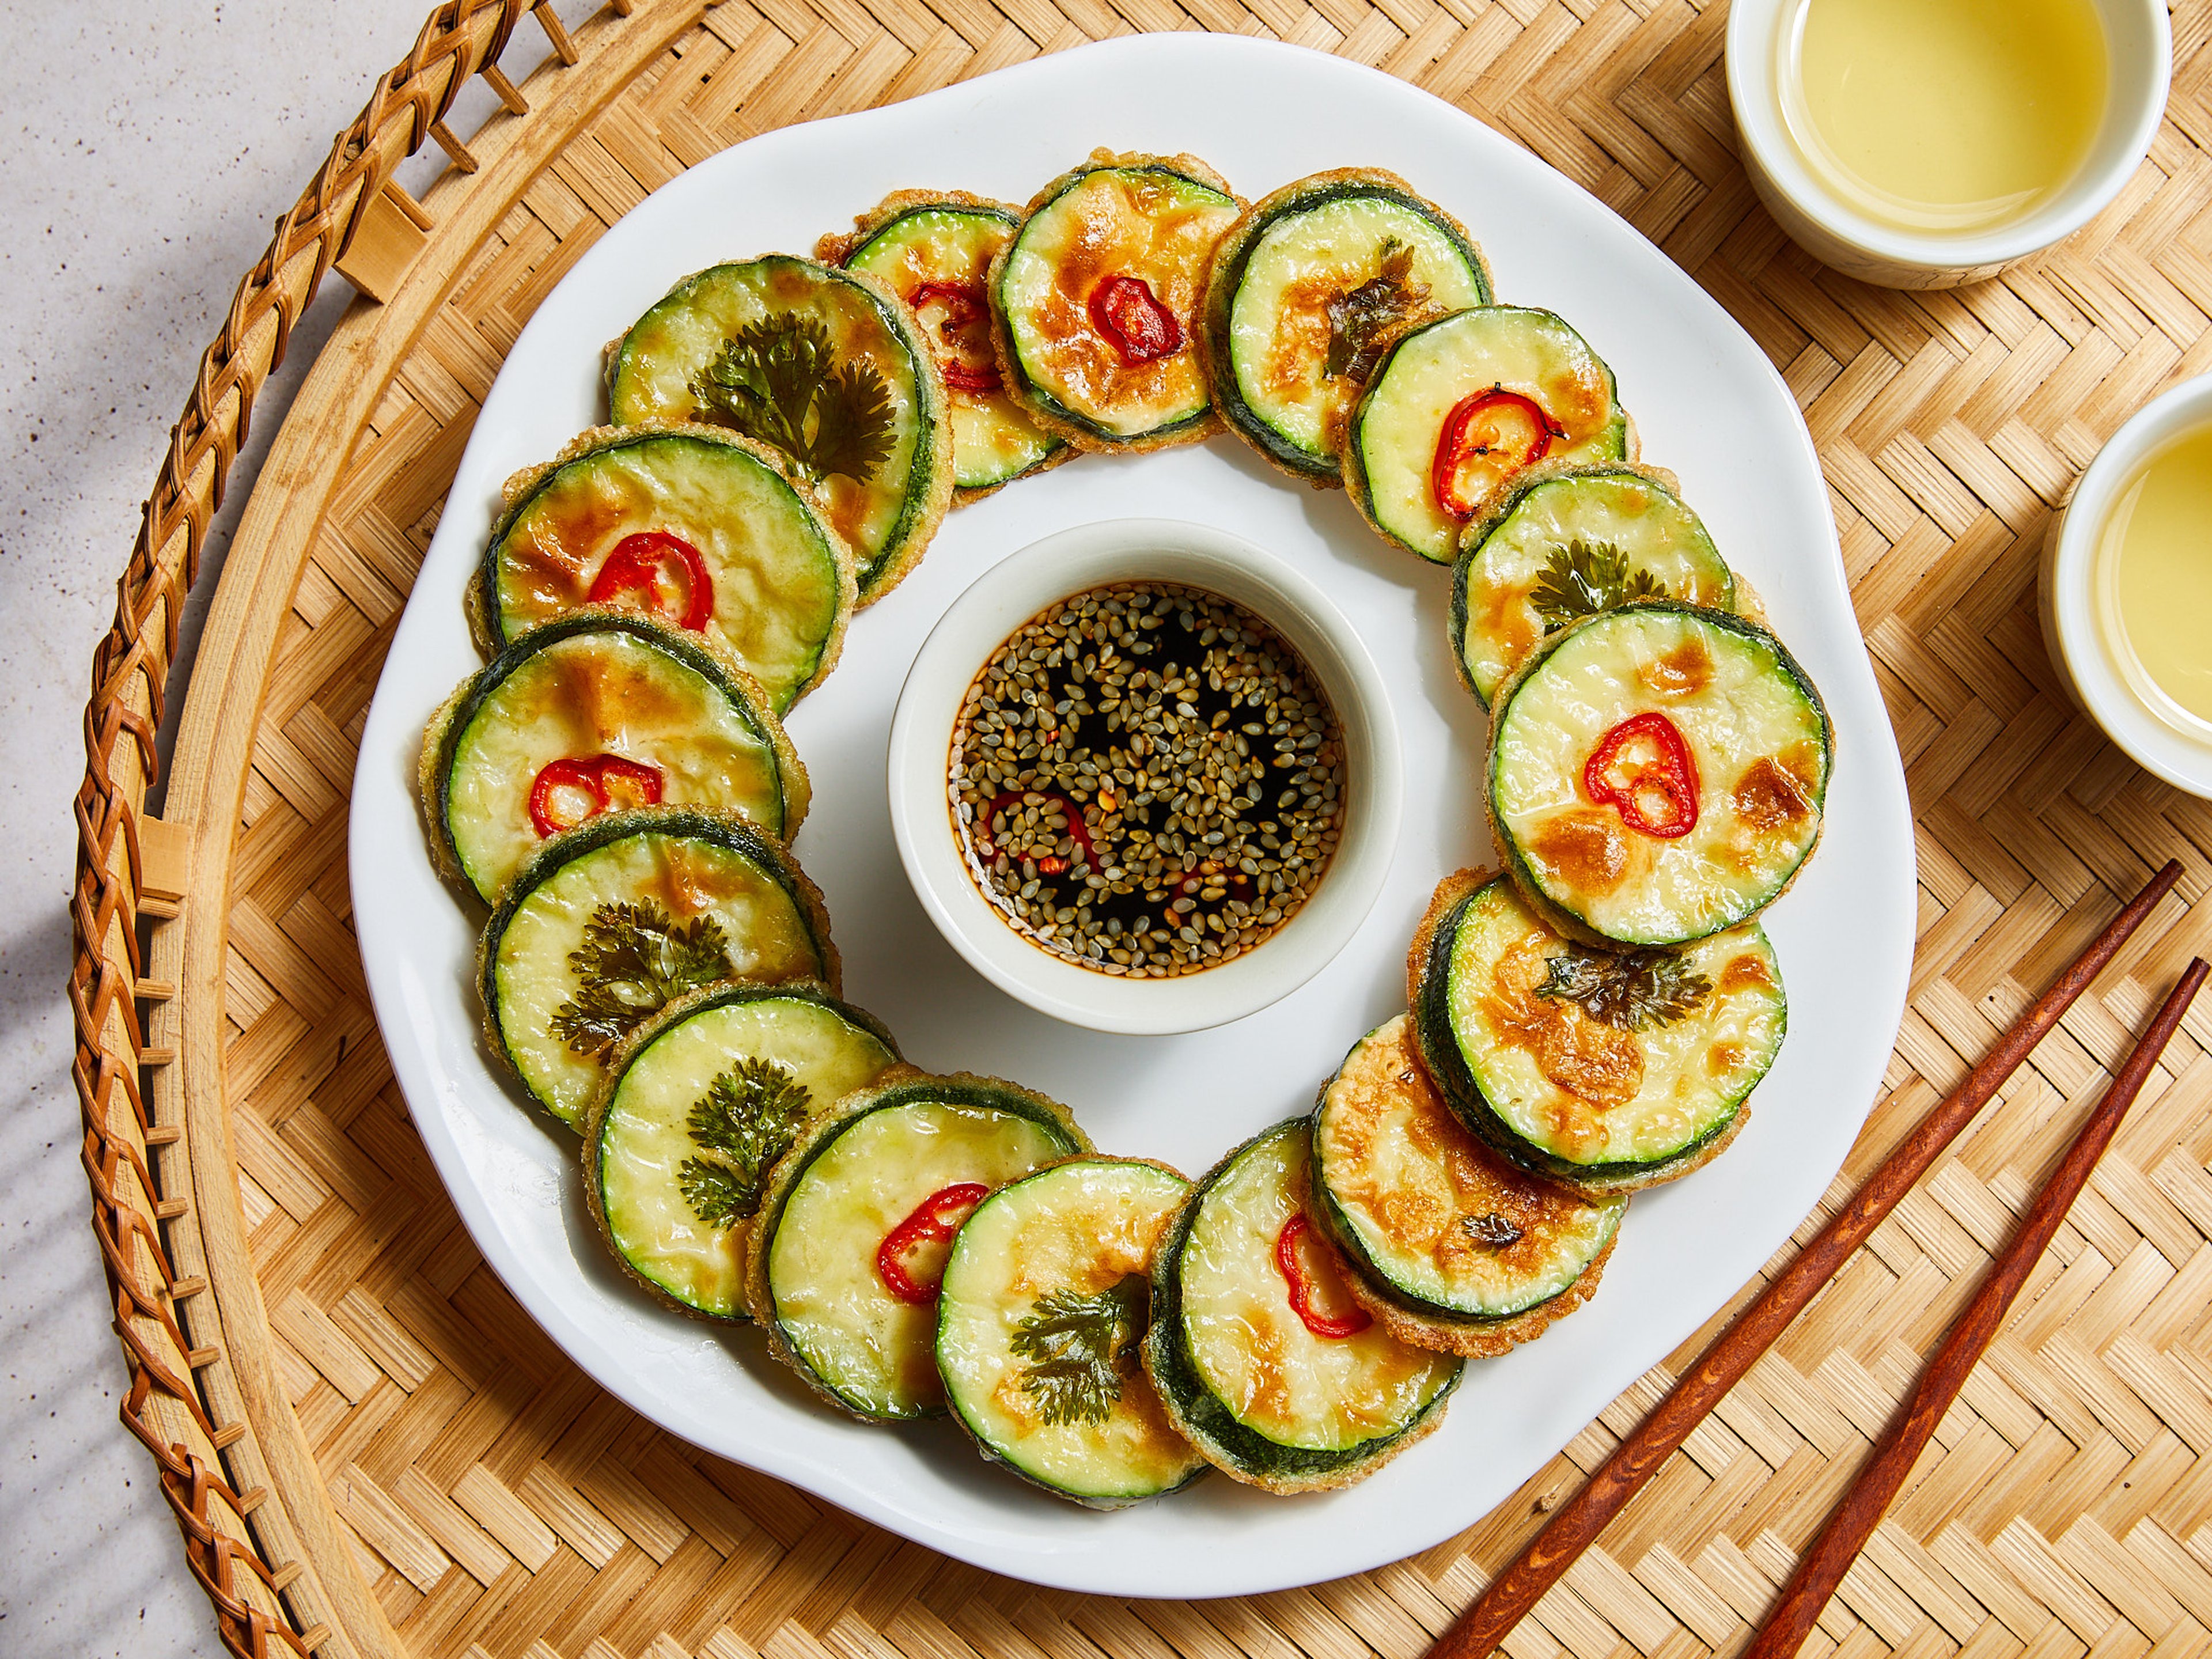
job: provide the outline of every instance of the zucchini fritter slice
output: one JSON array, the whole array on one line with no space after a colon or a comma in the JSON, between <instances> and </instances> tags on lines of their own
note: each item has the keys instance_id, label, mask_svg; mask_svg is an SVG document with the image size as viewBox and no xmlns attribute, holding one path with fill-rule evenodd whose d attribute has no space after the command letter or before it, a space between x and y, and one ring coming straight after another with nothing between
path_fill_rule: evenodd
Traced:
<instances>
[{"instance_id":1,"label":"zucchini fritter slice","mask_svg":"<svg viewBox=\"0 0 2212 1659\"><path fill-rule=\"evenodd\" d=\"M1747 1097L1771 1067L1786 1033L1787 1007L1778 961L1763 931L1753 923L1678 950L1600 951L1571 943L1546 925L1507 878L1462 871L1440 884L1407 958L1415 1040L1426 1071L1461 1121L1506 1158L1552 1181L1599 1200L1674 1180L1717 1157L1748 1120Z\"/></svg>"},{"instance_id":2,"label":"zucchini fritter slice","mask_svg":"<svg viewBox=\"0 0 2212 1659\"><path fill-rule=\"evenodd\" d=\"M1351 405L1373 371L1389 336L1417 323L1492 299L1487 264L1463 226L1392 172L1349 167L1316 174L1279 189L1248 208L1223 235L1206 286L1200 337L1216 404L1229 427L1290 475L1324 486L1341 482L1335 447Z\"/></svg>"},{"instance_id":3,"label":"zucchini fritter slice","mask_svg":"<svg viewBox=\"0 0 2212 1659\"><path fill-rule=\"evenodd\" d=\"M541 1106L566 1124L576 1124L603 1083L607 1065L623 1042L669 1002L708 985L742 979L773 983L811 979L836 992L842 975L819 893L780 842L734 814L682 806L653 806L605 814L550 840L510 883L478 945L477 978L490 1048Z\"/></svg>"},{"instance_id":4,"label":"zucchini fritter slice","mask_svg":"<svg viewBox=\"0 0 2212 1659\"><path fill-rule=\"evenodd\" d=\"M1042 1487L1092 1508L1115 1509L1180 1488L1211 1467L1175 1430L1139 1364L1137 1351L1149 1313L1151 1254L1191 1184L1166 1166L1138 1160L1085 1158L1066 1160L1000 1188L963 1222L945 1266L936 1340L937 1364L955 1415L986 1454Z\"/></svg>"},{"instance_id":5,"label":"zucchini fritter slice","mask_svg":"<svg viewBox=\"0 0 2212 1659\"><path fill-rule=\"evenodd\" d=\"M953 439L956 506L968 504L1015 480L1061 463L1075 454L1064 438L1039 428L1005 391L992 342L987 283L991 262L1012 240L1023 216L1017 208L965 193L909 191L895 193L858 220L853 234L820 240L817 258L878 277L912 309L945 376Z\"/></svg>"},{"instance_id":6,"label":"zucchini fritter slice","mask_svg":"<svg viewBox=\"0 0 2212 1659\"><path fill-rule=\"evenodd\" d=\"M1783 891L1810 856L1820 835L1832 752L1827 714L1808 677L1771 633L1738 615L1652 599L1589 617L1542 641L1494 698L1487 793L1493 831L1527 899L1560 933L1599 945L1682 945L1753 919Z\"/></svg>"},{"instance_id":7,"label":"zucchini fritter slice","mask_svg":"<svg viewBox=\"0 0 2212 1659\"><path fill-rule=\"evenodd\" d=\"M1475 1139L1450 1113L1417 1055L1411 1018L1401 1014L1361 1039L1322 1095L1314 1119L1316 1217L1351 1267L1346 1285L1383 1328L1410 1344L1473 1357L1498 1355L1534 1339L1583 1304L1594 1291L1626 1208L1626 1199L1587 1197L1528 1174Z\"/></svg>"},{"instance_id":8,"label":"zucchini fritter slice","mask_svg":"<svg viewBox=\"0 0 2212 1659\"><path fill-rule=\"evenodd\" d=\"M857 592L854 555L808 496L787 478L774 451L718 428L664 424L594 429L577 438L550 463L519 472L504 485L504 505L466 599L479 646L493 656L531 629L590 605L641 611L711 642L763 685L780 715L835 667Z\"/></svg>"},{"instance_id":9,"label":"zucchini fritter slice","mask_svg":"<svg viewBox=\"0 0 2212 1659\"><path fill-rule=\"evenodd\" d=\"M1204 368L1193 339L1202 290L1218 240L1243 207L1223 179L1193 156L1115 155L1103 149L1041 191L1012 243L994 262L988 280L996 347L1005 387L1037 423L1085 449L1133 452L1196 441L1218 429Z\"/></svg>"},{"instance_id":10,"label":"zucchini fritter slice","mask_svg":"<svg viewBox=\"0 0 2212 1659\"><path fill-rule=\"evenodd\" d=\"M1633 438L1610 369L1570 325L1549 311L1495 305L1474 307L1410 329L1389 347L1351 414L1340 450L1346 487L1357 507L1381 536L1431 562L1448 564L1455 556L1462 527L1480 515L1487 499L1539 461L1602 461L1633 459Z\"/></svg>"},{"instance_id":11,"label":"zucchini fritter slice","mask_svg":"<svg viewBox=\"0 0 2212 1659\"><path fill-rule=\"evenodd\" d=\"M942 1413L945 1397L934 1358L939 1285L948 1244L964 1218L994 1189L1041 1166L1091 1149L1066 1107L1011 1083L962 1074L892 1080L848 1097L833 1116L813 1125L775 1169L760 1209L748 1267L748 1303L775 1352L824 1400L866 1420L902 1419Z\"/></svg>"},{"instance_id":12,"label":"zucchini fritter slice","mask_svg":"<svg viewBox=\"0 0 2212 1659\"><path fill-rule=\"evenodd\" d=\"M619 805L656 804L730 809L786 841L799 829L811 797L805 772L761 688L696 636L685 636L643 617L595 608L572 614L528 634L456 690L427 728L417 780L439 869L491 902L547 838Z\"/></svg>"},{"instance_id":13,"label":"zucchini fritter slice","mask_svg":"<svg viewBox=\"0 0 2212 1659\"><path fill-rule=\"evenodd\" d=\"M1332 1255L1309 1220L1310 1124L1302 1117L1278 1125L1235 1149L1201 1181L1161 1242L1153 1262L1152 1322L1142 1350L1146 1368L1177 1428L1215 1465L1237 1480L1282 1493L1342 1487L1363 1479L1437 1425L1462 1362L1402 1343L1371 1319L1345 1291Z\"/></svg>"},{"instance_id":14,"label":"zucchini fritter slice","mask_svg":"<svg viewBox=\"0 0 2212 1659\"><path fill-rule=\"evenodd\" d=\"M1680 500L1673 477L1657 470L1620 462L1588 465L1546 464L1532 469L1498 496L1463 532L1455 569L1449 624L1455 657L1463 681L1487 708L1500 684L1544 637L1582 617L1639 599L1667 596L1715 610L1738 611L1737 583L1697 515Z\"/></svg>"},{"instance_id":15,"label":"zucchini fritter slice","mask_svg":"<svg viewBox=\"0 0 2212 1659\"><path fill-rule=\"evenodd\" d=\"M672 1004L618 1049L582 1129L585 1193L600 1231L629 1275L664 1304L711 1319L744 1322L744 1264L751 1224L770 1170L810 1121L829 1114L846 1094L874 1083L901 1065L895 1041L878 1022L810 983L726 985L698 992Z\"/></svg>"}]
</instances>

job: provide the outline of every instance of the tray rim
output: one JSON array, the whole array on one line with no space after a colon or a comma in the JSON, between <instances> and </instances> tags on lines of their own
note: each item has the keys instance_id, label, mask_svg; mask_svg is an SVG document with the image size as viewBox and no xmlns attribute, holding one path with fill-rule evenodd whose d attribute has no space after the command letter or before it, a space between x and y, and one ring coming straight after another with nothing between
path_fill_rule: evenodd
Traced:
<instances>
[{"instance_id":1,"label":"tray rim","mask_svg":"<svg viewBox=\"0 0 2212 1659\"><path fill-rule=\"evenodd\" d=\"M131 1383L118 1414L149 1451L225 1649L246 1659L272 1652L408 1659L343 1536L323 1474L277 1378L269 1321L246 1240L224 1078L223 988L235 835L202 835L202 826L236 826L283 619L312 550L312 537L285 532L302 496L319 525L343 469L315 465L360 429L381 389L444 300L449 262L424 255L476 249L571 137L719 0L617 0L570 31L546 0L445 0L429 13L408 56L385 74L239 287L172 437L119 587L117 617L96 651L86 718L88 771L75 800L79 836L70 993L92 1209ZM366 276L293 399L225 551L178 704L164 695L179 653L179 619L203 574L205 542L259 392L283 355L291 326L381 213L400 212L422 232L387 295L371 296ZM481 76L502 106L465 143L444 122L466 83ZM537 20L552 51L518 86L498 64L524 18ZM416 205L393 179L399 164L434 140L450 163ZM166 775L157 759L161 735L173 738ZM235 665L258 661L265 671L241 680Z\"/></svg>"}]
</instances>

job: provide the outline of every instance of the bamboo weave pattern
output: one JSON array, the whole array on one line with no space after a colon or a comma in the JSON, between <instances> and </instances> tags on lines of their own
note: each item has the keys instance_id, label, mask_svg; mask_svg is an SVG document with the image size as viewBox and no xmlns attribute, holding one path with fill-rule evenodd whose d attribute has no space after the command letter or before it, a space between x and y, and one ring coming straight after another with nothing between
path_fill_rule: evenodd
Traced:
<instances>
[{"instance_id":1,"label":"bamboo weave pattern","mask_svg":"<svg viewBox=\"0 0 2212 1659\"><path fill-rule=\"evenodd\" d=\"M1918 832L1922 928L1911 1006L1879 1107L1834 1194L1873 1162L2156 865L2178 855L2192 901L2212 873L2212 808L2148 779L2063 703L2037 635L2034 564L2048 517L2103 438L2147 396L2212 363L2212 112L2204 96L2212 5L2177 15L2175 96L2150 161L2115 208L2039 268L1953 295L1892 295L1832 276L1783 240L1734 161L1717 6L1464 0L1091 3L1091 0L732 0L708 12L641 1L569 31L541 11L554 56L518 87L493 66L527 7L455 0L388 77L245 283L176 434L94 676L73 973L87 1166L133 1383L124 1416L148 1444L233 1650L675 1659L1034 1659L1415 1656L1531 1527L1534 1510L1656 1397L1647 1377L1497 1515L1425 1556L1360 1578L1243 1602L1121 1603L1036 1590L944 1560L664 1435L596 1390L521 1314L477 1255L421 1151L377 1042L349 930L343 812L367 699L477 404L521 323L605 226L678 170L758 131L898 98L1107 33L1196 26L1273 34L1398 72L1506 131L1630 217L1732 310L1788 378L1819 441L1861 619L1909 767ZM2194 1655L2212 1638L2212 1012L2195 1016L1900 1503L1825 1617L1812 1654ZM2162 988L2212 926L2174 898L1961 1146L1510 1642L1515 1659L1693 1655L1739 1644ZM301 404L331 411L316 487L271 466L266 522L241 530L271 591L264 635L211 621L260 701L230 784L188 722L163 823L141 817L181 598L260 379L393 165L432 137L455 162L422 203L434 228L389 307L360 309ZM465 143L443 125L459 86L483 71L505 108ZM258 1298L225 1290L221 1206L235 1204Z\"/></svg>"}]
</instances>

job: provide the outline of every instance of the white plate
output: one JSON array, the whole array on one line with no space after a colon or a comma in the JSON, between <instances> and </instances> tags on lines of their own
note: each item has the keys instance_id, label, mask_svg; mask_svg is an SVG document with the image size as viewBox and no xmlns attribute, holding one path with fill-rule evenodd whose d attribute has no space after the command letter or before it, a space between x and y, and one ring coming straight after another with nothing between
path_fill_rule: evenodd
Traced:
<instances>
[{"instance_id":1,"label":"white plate","mask_svg":"<svg viewBox=\"0 0 2212 1659\"><path fill-rule=\"evenodd\" d=\"M356 930L385 1042L423 1139L478 1247L523 1305L599 1382L667 1430L955 1557L1040 1583L1123 1595L1205 1596L1261 1592L1356 1572L1434 1545L1482 1516L1756 1272L1822 1194L1875 1095L1901 1013L1913 934L1914 856L1902 769L1852 612L1815 454L1790 393L1745 332L1650 242L1585 192L1481 125L1397 80L1326 55L1237 38L1180 34L1129 37L1047 58L899 105L763 135L693 167L641 203L579 262L526 327L486 400L384 670L361 747L349 826ZM744 1332L728 1335L653 1306L616 1271L585 1212L571 1136L525 1107L483 1049L471 969L480 916L433 875L412 787L419 736L432 709L477 663L460 604L506 477L602 419L599 350L680 276L722 259L811 246L895 188L957 186L1018 202L1098 143L1204 156L1253 198L1308 173L1354 163L1394 168L1472 227L1493 258L1503 297L1563 313L1614 368L1651 460L1675 470L1726 556L1748 574L1829 702L1838 744L1824 844L1803 878L1767 920L1791 993L1790 1036L1732 1151L1692 1178L1638 1198L1599 1293L1539 1343L1472 1366L1439 1432L1366 1483L1340 1493L1280 1500L1216 1477L1172 1499L1105 1516L1058 1501L983 1463L948 1424L866 1428L812 1403ZM1444 635L1449 575L1380 542L1338 494L1293 485L1227 437L1145 458L1085 459L953 515L914 576L856 620L842 667L790 720L816 791L797 851L829 898L851 999L886 1020L918 1064L1013 1078L1070 1103L1103 1150L1164 1158L1195 1175L1249 1132L1304 1109L1354 1039L1402 1007L1405 943L1438 876L1489 858L1479 788L1485 722L1455 678ZM991 988L931 927L902 872L887 817L885 734L902 678L938 617L977 574L1022 545L1070 525L1141 514L1204 521L1261 542L1324 585L1395 675L1409 789L1398 860L1370 920L1329 968L1273 1008L1215 1030L1164 1039L1105 1036L1054 1022Z\"/></svg>"}]
</instances>

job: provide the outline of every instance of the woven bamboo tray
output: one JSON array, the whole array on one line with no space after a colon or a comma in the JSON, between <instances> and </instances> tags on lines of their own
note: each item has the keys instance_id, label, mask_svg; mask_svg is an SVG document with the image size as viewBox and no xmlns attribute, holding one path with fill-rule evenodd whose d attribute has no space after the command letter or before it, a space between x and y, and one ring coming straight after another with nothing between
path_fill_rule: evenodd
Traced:
<instances>
[{"instance_id":1,"label":"woven bamboo tray","mask_svg":"<svg viewBox=\"0 0 2212 1659\"><path fill-rule=\"evenodd\" d=\"M475 1251L417 1143L378 1041L349 929L344 812L367 700L481 396L532 307L610 222L681 167L763 129L890 100L1109 33L1202 27L1269 34L1371 62L1480 114L1632 218L1738 317L1787 376L1818 438L1862 622L1907 761L1917 813L1921 927L1911 1006L1878 1103L1833 1203L2153 868L2178 855L2190 873L2001 1102L1509 1642L1514 1659L1686 1658L1738 1645L2160 992L2190 953L2212 950L2212 809L2149 779L2063 702L2039 641L2033 573L2047 520L2106 434L2165 383L2212 366L2212 121L2203 0L2177 15L2175 95L2151 157L2118 204L2039 268L1951 295L1864 289L1816 267L1759 210L1734 158L1721 62L1724 7L1640 0L623 0L572 31L527 0L448 0L345 134L240 289L177 428L94 671L71 973L86 1170L131 1383L122 1418L150 1450L226 1644L239 1654L785 1659L1412 1659L1668 1380L1654 1370L1497 1513L1425 1555L1362 1577L1246 1601L1125 1603L1038 1590L949 1562L665 1435L597 1389L522 1315ZM2212 1638L2212 1012L2197 1012L1993 1349L1807 1652L2191 1657ZM295 404L228 553L179 714L163 700L184 600L253 400L300 311L334 264L361 292ZM432 140L451 163L417 203L392 180L395 165ZM464 141L444 119L474 76L501 106ZM146 810L163 722L176 737L159 817ZM516 57L550 56L518 84L496 66Z\"/></svg>"}]
</instances>

